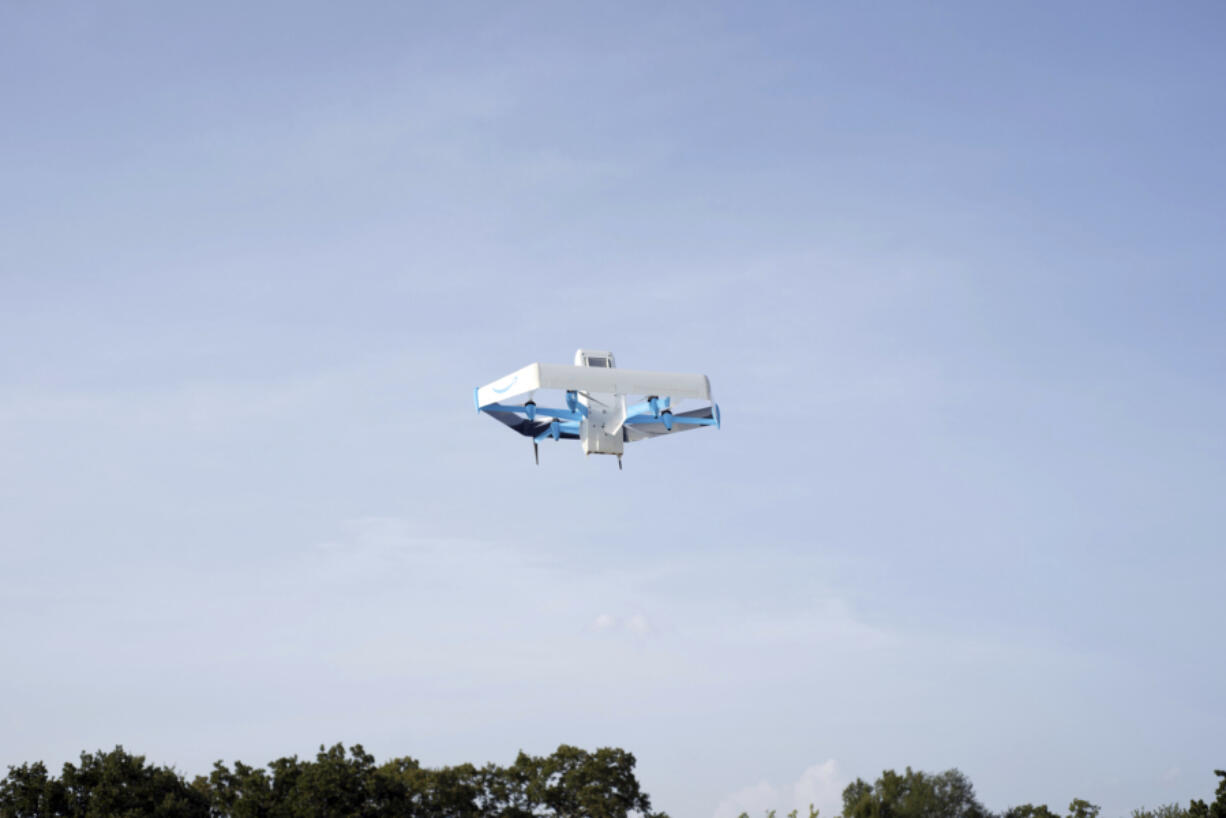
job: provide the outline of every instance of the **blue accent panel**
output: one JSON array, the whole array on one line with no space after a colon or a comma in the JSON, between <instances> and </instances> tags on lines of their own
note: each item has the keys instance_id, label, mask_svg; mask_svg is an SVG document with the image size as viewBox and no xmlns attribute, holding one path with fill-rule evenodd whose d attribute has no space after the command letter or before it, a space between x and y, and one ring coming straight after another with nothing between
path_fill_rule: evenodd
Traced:
<instances>
[{"instance_id":1,"label":"blue accent panel","mask_svg":"<svg viewBox=\"0 0 1226 818\"><path fill-rule=\"evenodd\" d=\"M626 416L629 417L649 414L653 419L658 417L658 411L653 411L650 401L643 401L627 407Z\"/></svg>"},{"instance_id":2,"label":"blue accent panel","mask_svg":"<svg viewBox=\"0 0 1226 818\"><path fill-rule=\"evenodd\" d=\"M679 417L674 417L671 422L686 425L718 426L718 421L714 418L701 418Z\"/></svg>"},{"instance_id":3,"label":"blue accent panel","mask_svg":"<svg viewBox=\"0 0 1226 818\"><path fill-rule=\"evenodd\" d=\"M658 420L648 415L641 415L629 418L625 421L625 425L637 425L662 423L667 429L671 431L671 424L714 426L718 424L715 418L703 418L680 416L672 416L670 421L663 420L663 418Z\"/></svg>"},{"instance_id":4,"label":"blue accent panel","mask_svg":"<svg viewBox=\"0 0 1226 818\"><path fill-rule=\"evenodd\" d=\"M473 391L473 395L474 405L477 412L480 413L481 409L478 396L479 388L474 387Z\"/></svg>"},{"instance_id":5,"label":"blue accent panel","mask_svg":"<svg viewBox=\"0 0 1226 818\"><path fill-rule=\"evenodd\" d=\"M540 442L546 439L551 438L556 441L563 438L570 439L577 439L579 426L578 422L560 422L554 419L541 431L534 437L534 442Z\"/></svg>"},{"instance_id":6,"label":"blue accent panel","mask_svg":"<svg viewBox=\"0 0 1226 818\"><path fill-rule=\"evenodd\" d=\"M570 412L566 410L534 406L508 406L495 403L483 407L479 410L489 413L525 414L531 421L538 417L547 417L570 421L576 421L581 420L587 412Z\"/></svg>"},{"instance_id":7,"label":"blue accent panel","mask_svg":"<svg viewBox=\"0 0 1226 818\"><path fill-rule=\"evenodd\" d=\"M554 418L566 421L576 421L581 420L583 416L579 414L563 410L546 408L542 409L538 408L537 414L541 416Z\"/></svg>"},{"instance_id":8,"label":"blue accent panel","mask_svg":"<svg viewBox=\"0 0 1226 818\"><path fill-rule=\"evenodd\" d=\"M720 410L718 404L713 404L713 413L717 429L721 427L721 421Z\"/></svg>"},{"instance_id":9,"label":"blue accent panel","mask_svg":"<svg viewBox=\"0 0 1226 818\"><path fill-rule=\"evenodd\" d=\"M527 420L523 415L512 411L488 411L488 416L496 420L521 435L532 438L550 429L549 423L540 420L532 421ZM580 439L579 430L581 421L575 420L560 420L559 425L559 438L569 440L576 440Z\"/></svg>"},{"instance_id":10,"label":"blue accent panel","mask_svg":"<svg viewBox=\"0 0 1226 818\"><path fill-rule=\"evenodd\" d=\"M648 427L642 432L651 435L658 435L674 431L674 425L679 424L686 426L719 426L718 406L713 403L710 407L690 411L679 414L673 413L671 409L662 411L660 417L656 418L646 411L626 418L624 424L630 427L641 426Z\"/></svg>"}]
</instances>

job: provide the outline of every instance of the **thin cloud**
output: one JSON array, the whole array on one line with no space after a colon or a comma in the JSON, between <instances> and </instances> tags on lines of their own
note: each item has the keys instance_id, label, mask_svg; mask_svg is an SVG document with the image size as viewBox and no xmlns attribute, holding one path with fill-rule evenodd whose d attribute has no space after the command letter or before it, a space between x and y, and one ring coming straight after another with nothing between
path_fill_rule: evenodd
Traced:
<instances>
[{"instance_id":1,"label":"thin cloud","mask_svg":"<svg viewBox=\"0 0 1226 818\"><path fill-rule=\"evenodd\" d=\"M816 763L805 769L791 787L791 801L787 804L778 790L766 780L736 791L722 800L716 809L713 818L735 818L743 813L753 816L761 815L772 809L779 813L785 813L794 809L798 814L807 816L809 805L816 807L823 818L833 818L841 812L842 794L847 782L836 760L832 758L822 762Z\"/></svg>"},{"instance_id":2,"label":"thin cloud","mask_svg":"<svg viewBox=\"0 0 1226 818\"><path fill-rule=\"evenodd\" d=\"M713 818L736 818L742 813L747 813L752 816L762 814L776 805L779 799L778 793L772 785L766 781L761 782L741 789L723 799L714 812Z\"/></svg>"},{"instance_id":3,"label":"thin cloud","mask_svg":"<svg viewBox=\"0 0 1226 818\"><path fill-rule=\"evenodd\" d=\"M807 808L811 804L819 810L819 814L825 818L832 818L841 812L842 800L842 793L848 782L839 768L836 760L832 758L807 768L793 786L793 806L802 815L807 815Z\"/></svg>"},{"instance_id":4,"label":"thin cloud","mask_svg":"<svg viewBox=\"0 0 1226 818\"><path fill-rule=\"evenodd\" d=\"M617 624L617 619L610 614L602 613L596 617L592 624L593 628L598 631L609 630L615 628Z\"/></svg>"},{"instance_id":5,"label":"thin cloud","mask_svg":"<svg viewBox=\"0 0 1226 818\"><path fill-rule=\"evenodd\" d=\"M626 622L626 629L631 632L639 635L643 635L652 631L652 625L648 618L642 614L633 614Z\"/></svg>"}]
</instances>

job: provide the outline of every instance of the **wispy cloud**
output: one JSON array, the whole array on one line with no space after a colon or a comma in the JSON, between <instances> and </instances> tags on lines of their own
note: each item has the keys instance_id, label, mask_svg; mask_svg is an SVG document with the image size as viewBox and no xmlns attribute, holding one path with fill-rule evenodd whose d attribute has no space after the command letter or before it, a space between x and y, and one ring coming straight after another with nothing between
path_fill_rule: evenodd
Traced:
<instances>
[{"instance_id":1,"label":"wispy cloud","mask_svg":"<svg viewBox=\"0 0 1226 818\"><path fill-rule=\"evenodd\" d=\"M602 613L596 617L592 624L593 629L600 631L607 631L616 627L618 623L616 617L606 613Z\"/></svg>"},{"instance_id":2,"label":"wispy cloud","mask_svg":"<svg viewBox=\"0 0 1226 818\"><path fill-rule=\"evenodd\" d=\"M842 793L849 782L840 769L835 759L828 760L808 767L793 785L793 807L797 809L801 815L807 815L807 807L811 804L816 807L823 818L832 818L842 812Z\"/></svg>"},{"instance_id":3,"label":"wispy cloud","mask_svg":"<svg viewBox=\"0 0 1226 818\"><path fill-rule=\"evenodd\" d=\"M790 800L766 780L743 788L724 798L716 809L713 818L734 818L745 811L753 818L759 818L773 808L780 815L795 809L799 815L807 816L810 804L818 809L822 818L832 818L841 813L842 804L841 795L848 782L842 773L835 759L828 759L805 769L790 788Z\"/></svg>"},{"instance_id":4,"label":"wispy cloud","mask_svg":"<svg viewBox=\"0 0 1226 818\"><path fill-rule=\"evenodd\" d=\"M742 813L748 813L752 816L760 816L770 809L775 808L778 803L779 798L777 790L767 781L761 781L756 784L744 787L729 795L720 802L714 813L713 818L735 818Z\"/></svg>"}]
</instances>

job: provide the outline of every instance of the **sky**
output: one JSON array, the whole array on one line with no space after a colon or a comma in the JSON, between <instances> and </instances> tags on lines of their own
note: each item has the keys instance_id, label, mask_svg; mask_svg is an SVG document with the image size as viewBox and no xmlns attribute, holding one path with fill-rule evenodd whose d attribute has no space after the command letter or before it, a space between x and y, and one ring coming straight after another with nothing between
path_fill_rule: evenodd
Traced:
<instances>
[{"instance_id":1,"label":"sky","mask_svg":"<svg viewBox=\"0 0 1226 818\"><path fill-rule=\"evenodd\" d=\"M547 753L563 743L630 749L654 806L676 817L719 818L815 803L830 818L848 781L890 769L963 770L988 808L1089 798L1113 818L1138 807L1209 796L1225 759L1226 327L1226 11L1219 3L520 3L0 3L0 766L41 759L53 766L116 743L194 776L220 758L258 764L340 741L437 765ZM628 447L624 468L548 441L535 467L528 442L472 410L472 389L533 361L570 362L577 347L613 350L621 367L707 373L724 425Z\"/></svg>"}]
</instances>

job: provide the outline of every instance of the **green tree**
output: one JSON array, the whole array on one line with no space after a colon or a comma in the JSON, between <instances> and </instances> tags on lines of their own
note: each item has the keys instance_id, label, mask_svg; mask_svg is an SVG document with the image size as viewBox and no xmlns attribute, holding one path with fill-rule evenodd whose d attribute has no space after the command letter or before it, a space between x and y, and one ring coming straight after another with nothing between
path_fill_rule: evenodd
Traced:
<instances>
[{"instance_id":1,"label":"green tree","mask_svg":"<svg viewBox=\"0 0 1226 818\"><path fill-rule=\"evenodd\" d=\"M1221 778L1215 791L1216 799L1211 805L1202 800L1193 800L1190 804L1188 812L1190 818L1226 818L1226 771L1220 770L1214 770L1215 774Z\"/></svg>"},{"instance_id":2,"label":"green tree","mask_svg":"<svg viewBox=\"0 0 1226 818\"><path fill-rule=\"evenodd\" d=\"M1069 818L1096 818L1101 810L1099 806L1082 799L1077 798L1072 801L1069 806Z\"/></svg>"},{"instance_id":3,"label":"green tree","mask_svg":"<svg viewBox=\"0 0 1226 818\"><path fill-rule=\"evenodd\" d=\"M494 818L534 818L536 805L529 796L529 785L538 768L533 759L521 752L511 767L503 768L490 764L478 771L476 778L480 787L477 802L483 816Z\"/></svg>"},{"instance_id":4,"label":"green tree","mask_svg":"<svg viewBox=\"0 0 1226 818\"><path fill-rule=\"evenodd\" d=\"M9 773L0 785L0 817L7 818L144 818L210 818L208 796L190 787L174 769L147 764L144 757L131 755L118 746L110 752L82 753L79 765L65 763L58 778L51 778L42 762L9 768Z\"/></svg>"},{"instance_id":5,"label":"green tree","mask_svg":"<svg viewBox=\"0 0 1226 818\"><path fill-rule=\"evenodd\" d=\"M344 746L339 743L329 748L321 745L314 763L302 764L295 777L287 799L290 814L297 818L332 818L339 815L348 818L374 818L371 786L375 768L374 759L359 744L351 747L347 756Z\"/></svg>"},{"instance_id":6,"label":"green tree","mask_svg":"<svg viewBox=\"0 0 1226 818\"><path fill-rule=\"evenodd\" d=\"M481 818L482 812L478 801L482 794L482 785L475 767L470 764L463 764L451 767L445 767L434 770L423 778L425 815L449 816L447 818ZM498 806L491 803L491 809L497 810Z\"/></svg>"},{"instance_id":7,"label":"green tree","mask_svg":"<svg viewBox=\"0 0 1226 818\"><path fill-rule=\"evenodd\" d=\"M62 784L58 780L49 777L45 766L42 761L9 768L9 773L0 784L0 818L35 818L46 815L65 814L65 801Z\"/></svg>"},{"instance_id":8,"label":"green tree","mask_svg":"<svg viewBox=\"0 0 1226 818\"><path fill-rule=\"evenodd\" d=\"M1226 771L1220 770L1214 770L1215 774L1221 778L1216 789L1216 799L1209 809L1209 814L1210 818L1226 818Z\"/></svg>"},{"instance_id":9,"label":"green tree","mask_svg":"<svg viewBox=\"0 0 1226 818\"><path fill-rule=\"evenodd\" d=\"M1153 809L1141 808L1132 810L1131 814L1131 818L1189 818L1189 811L1175 803L1170 804L1162 805Z\"/></svg>"},{"instance_id":10,"label":"green tree","mask_svg":"<svg viewBox=\"0 0 1226 818\"><path fill-rule=\"evenodd\" d=\"M417 760L407 757L390 760L379 766L373 773L370 789L376 812L382 818L414 818L424 813L422 792L425 788L423 781L430 771L423 770Z\"/></svg>"},{"instance_id":11,"label":"green tree","mask_svg":"<svg viewBox=\"0 0 1226 818\"><path fill-rule=\"evenodd\" d=\"M83 753L79 764L65 764L59 777L52 776L41 762L12 767L0 783L0 818L305 818L630 818L668 818L663 813L655 814L634 773L635 756L621 749L603 748L590 752L563 744L550 756L534 757L521 752L511 767L465 764L428 770L408 756L379 764L361 745L321 747L312 761L283 756L262 768L217 761L208 775L197 776L190 786L174 769L154 766L118 747L110 753Z\"/></svg>"},{"instance_id":12,"label":"green tree","mask_svg":"<svg viewBox=\"0 0 1226 818\"><path fill-rule=\"evenodd\" d=\"M1004 812L1002 818L1061 818L1057 814L1052 811L1045 805L1024 804L1010 808Z\"/></svg>"},{"instance_id":13,"label":"green tree","mask_svg":"<svg viewBox=\"0 0 1226 818\"><path fill-rule=\"evenodd\" d=\"M861 779L852 782L843 792L844 818L990 818L991 814L975 798L973 787L968 779L955 768L936 775L913 771L909 766L902 776L891 770L884 771L879 779L871 785Z\"/></svg>"},{"instance_id":14,"label":"green tree","mask_svg":"<svg viewBox=\"0 0 1226 818\"><path fill-rule=\"evenodd\" d=\"M545 808L547 814L556 818L624 818L634 812L650 815L650 799L641 789L634 772L635 756L621 749L601 748L592 753L567 745L561 745L552 755L535 761L528 760L524 766L532 770L526 792L529 803Z\"/></svg>"}]
</instances>

